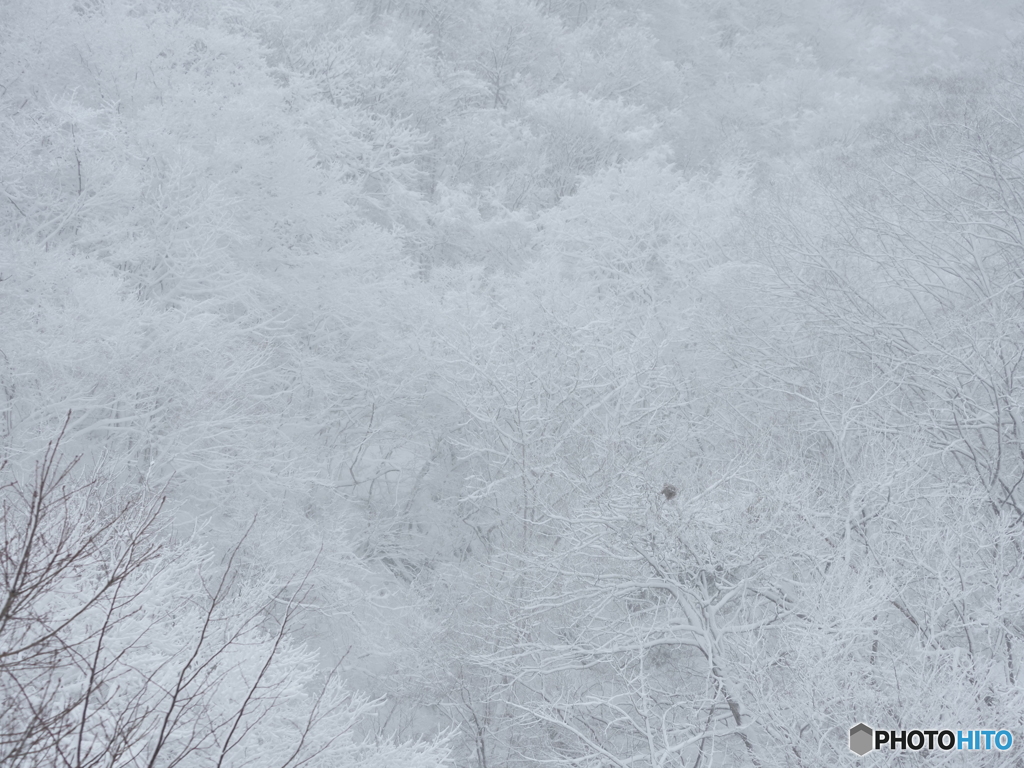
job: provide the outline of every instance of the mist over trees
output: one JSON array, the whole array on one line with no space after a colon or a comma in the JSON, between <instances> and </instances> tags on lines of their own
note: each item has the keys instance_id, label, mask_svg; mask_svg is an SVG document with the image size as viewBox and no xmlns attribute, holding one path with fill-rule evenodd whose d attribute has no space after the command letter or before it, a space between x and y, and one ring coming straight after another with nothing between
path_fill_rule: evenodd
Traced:
<instances>
[{"instance_id":1,"label":"mist over trees","mask_svg":"<svg viewBox=\"0 0 1024 768\"><path fill-rule=\"evenodd\" d=\"M0 764L14 768L326 767L411 768L818 766L846 764L848 727L861 721L886 729L1003 727L1024 738L1024 82L1023 18L1015 3L644 0L5 0L0 12ZM960 756L936 750L908 758L952 766Z\"/></svg>"}]
</instances>

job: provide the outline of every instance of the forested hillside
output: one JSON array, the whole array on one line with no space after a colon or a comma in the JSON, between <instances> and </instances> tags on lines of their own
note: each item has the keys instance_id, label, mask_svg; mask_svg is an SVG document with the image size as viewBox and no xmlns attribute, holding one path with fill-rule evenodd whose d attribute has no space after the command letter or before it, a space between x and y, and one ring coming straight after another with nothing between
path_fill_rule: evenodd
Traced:
<instances>
[{"instance_id":1,"label":"forested hillside","mask_svg":"<svg viewBox=\"0 0 1024 768\"><path fill-rule=\"evenodd\" d=\"M222 768L829 767L865 761L963 765L964 755L938 750L857 757L848 749L848 728L1005 728L1024 741L1024 53L1016 2L684 0L3 0L0 24L0 765L12 768ZM1014 751L978 755L977 765L1024 765Z\"/></svg>"}]
</instances>

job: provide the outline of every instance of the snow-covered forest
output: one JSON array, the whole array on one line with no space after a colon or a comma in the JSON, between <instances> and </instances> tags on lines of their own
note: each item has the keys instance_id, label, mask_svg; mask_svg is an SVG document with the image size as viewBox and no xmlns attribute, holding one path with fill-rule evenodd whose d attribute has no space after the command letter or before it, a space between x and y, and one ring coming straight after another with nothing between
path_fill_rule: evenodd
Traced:
<instances>
[{"instance_id":1,"label":"snow-covered forest","mask_svg":"<svg viewBox=\"0 0 1024 768\"><path fill-rule=\"evenodd\" d=\"M1005 728L1024 740L1024 43L1024 16L1006 0L0 0L0 764L7 768L720 768L804 768L856 764L846 733L859 720L880 728ZM872 764L962 765L963 754L930 750L871 754ZM1024 765L1016 754L993 753L970 764Z\"/></svg>"}]
</instances>

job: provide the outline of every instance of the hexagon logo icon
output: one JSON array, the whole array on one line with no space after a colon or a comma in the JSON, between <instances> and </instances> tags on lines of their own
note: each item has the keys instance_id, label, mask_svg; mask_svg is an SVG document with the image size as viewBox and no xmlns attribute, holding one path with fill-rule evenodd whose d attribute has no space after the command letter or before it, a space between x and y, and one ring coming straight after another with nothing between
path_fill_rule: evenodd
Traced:
<instances>
[{"instance_id":1,"label":"hexagon logo icon","mask_svg":"<svg viewBox=\"0 0 1024 768\"><path fill-rule=\"evenodd\" d=\"M861 757L873 749L873 729L864 723L859 723L849 729L849 749Z\"/></svg>"}]
</instances>

